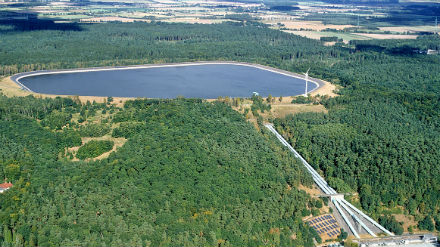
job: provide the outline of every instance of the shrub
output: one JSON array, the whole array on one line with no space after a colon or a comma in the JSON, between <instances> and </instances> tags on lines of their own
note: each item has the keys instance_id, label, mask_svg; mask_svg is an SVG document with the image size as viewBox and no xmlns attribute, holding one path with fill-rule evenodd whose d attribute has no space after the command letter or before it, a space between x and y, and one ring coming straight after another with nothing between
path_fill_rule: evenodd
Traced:
<instances>
[{"instance_id":1,"label":"shrub","mask_svg":"<svg viewBox=\"0 0 440 247\"><path fill-rule=\"evenodd\" d=\"M424 230L433 231L434 229L434 225L430 216L426 216L423 220L418 223L418 228L422 230Z\"/></svg>"},{"instance_id":2,"label":"shrub","mask_svg":"<svg viewBox=\"0 0 440 247\"><path fill-rule=\"evenodd\" d=\"M145 128L145 123L135 122L122 122L119 127L114 129L112 133L112 136L117 138L119 137L123 137L128 138L135 134L140 132L141 130Z\"/></svg>"},{"instance_id":3,"label":"shrub","mask_svg":"<svg viewBox=\"0 0 440 247\"><path fill-rule=\"evenodd\" d=\"M403 231L402 223L397 221L394 216L380 216L379 219L379 223L389 230L393 232L398 235L400 235L404 232Z\"/></svg>"},{"instance_id":4,"label":"shrub","mask_svg":"<svg viewBox=\"0 0 440 247\"><path fill-rule=\"evenodd\" d=\"M291 102L293 104L308 104L313 102L309 97L299 96L295 97Z\"/></svg>"},{"instance_id":5,"label":"shrub","mask_svg":"<svg viewBox=\"0 0 440 247\"><path fill-rule=\"evenodd\" d=\"M82 143L81 137L80 135L77 131L70 129L65 128L60 134L59 133L60 139L57 141L65 147L69 147L80 146Z\"/></svg>"},{"instance_id":6,"label":"shrub","mask_svg":"<svg viewBox=\"0 0 440 247\"><path fill-rule=\"evenodd\" d=\"M101 141L93 140L88 142L80 148L79 149L77 153L76 157L80 159L92 158L97 157L102 154L109 151L113 148L114 142L112 141L107 141L109 140Z\"/></svg>"},{"instance_id":7,"label":"shrub","mask_svg":"<svg viewBox=\"0 0 440 247\"><path fill-rule=\"evenodd\" d=\"M110 132L110 127L104 124L87 124L83 126L81 126L79 131L81 136L84 137L100 137Z\"/></svg>"},{"instance_id":8,"label":"shrub","mask_svg":"<svg viewBox=\"0 0 440 247\"><path fill-rule=\"evenodd\" d=\"M41 121L42 126L49 127L50 129L61 130L62 127L69 123L72 117L72 115L64 112L60 112L55 110L55 111L52 112Z\"/></svg>"},{"instance_id":9,"label":"shrub","mask_svg":"<svg viewBox=\"0 0 440 247\"><path fill-rule=\"evenodd\" d=\"M334 36L332 37L320 37L320 40L323 42L336 42L338 41L338 37Z\"/></svg>"}]
</instances>

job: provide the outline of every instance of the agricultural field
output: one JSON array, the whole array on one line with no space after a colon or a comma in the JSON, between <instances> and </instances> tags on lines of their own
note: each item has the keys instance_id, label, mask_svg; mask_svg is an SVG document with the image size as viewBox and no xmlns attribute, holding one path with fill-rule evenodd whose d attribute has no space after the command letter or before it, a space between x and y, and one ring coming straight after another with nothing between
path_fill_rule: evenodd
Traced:
<instances>
[{"instance_id":1,"label":"agricultural field","mask_svg":"<svg viewBox=\"0 0 440 247\"><path fill-rule=\"evenodd\" d=\"M434 3L423 4L408 2L402 4L386 5L357 5L328 3L316 1L304 1L296 2L288 1L281 3L267 0L260 2L247 1L183 0L142 0L138 1L128 0L115 0L103 2L96 0L81 3L53 1L48 4L34 3L0 3L0 19L11 18L7 15L13 14L14 18L36 18L49 19L55 22L80 22L85 23L108 22L149 22L153 21L210 24L226 22L259 22L272 28L318 40L322 37L337 37L347 43L352 40L387 39L414 39L421 35L428 33L434 33L440 31L435 21L435 16L440 15L438 6Z\"/></svg>"},{"instance_id":2,"label":"agricultural field","mask_svg":"<svg viewBox=\"0 0 440 247\"><path fill-rule=\"evenodd\" d=\"M296 35L318 40L322 37L337 37L338 39L342 39L344 43L348 43L352 40L361 40L384 39L415 39L419 36L415 35L392 34L382 33L354 33L342 32L320 31L290 31L290 30L286 32L292 33Z\"/></svg>"}]
</instances>

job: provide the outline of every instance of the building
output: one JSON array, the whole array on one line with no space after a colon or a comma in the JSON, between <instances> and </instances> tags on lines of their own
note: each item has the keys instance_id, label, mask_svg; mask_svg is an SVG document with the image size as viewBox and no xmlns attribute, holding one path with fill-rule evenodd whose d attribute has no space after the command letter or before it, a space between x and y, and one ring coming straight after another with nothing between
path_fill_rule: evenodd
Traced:
<instances>
[{"instance_id":1,"label":"building","mask_svg":"<svg viewBox=\"0 0 440 247\"><path fill-rule=\"evenodd\" d=\"M2 193L11 188L13 185L14 184L10 183L5 182L5 183L0 184L0 193Z\"/></svg>"},{"instance_id":2,"label":"building","mask_svg":"<svg viewBox=\"0 0 440 247\"><path fill-rule=\"evenodd\" d=\"M358 243L360 247L368 247L391 246L397 246L420 247L438 247L438 239L436 235L430 234L417 234L413 235L406 235L390 237L380 238L369 240L362 240Z\"/></svg>"},{"instance_id":3,"label":"building","mask_svg":"<svg viewBox=\"0 0 440 247\"><path fill-rule=\"evenodd\" d=\"M439 51L438 50L434 50L428 49L427 51L427 55L439 55Z\"/></svg>"}]
</instances>

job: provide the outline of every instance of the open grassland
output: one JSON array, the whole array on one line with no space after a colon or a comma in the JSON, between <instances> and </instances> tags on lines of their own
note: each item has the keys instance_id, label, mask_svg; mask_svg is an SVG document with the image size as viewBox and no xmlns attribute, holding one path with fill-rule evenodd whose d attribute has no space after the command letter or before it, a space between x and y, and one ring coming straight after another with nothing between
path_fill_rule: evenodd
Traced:
<instances>
[{"instance_id":1,"label":"open grassland","mask_svg":"<svg viewBox=\"0 0 440 247\"><path fill-rule=\"evenodd\" d=\"M271 106L272 108L270 112L266 114L262 114L264 118L268 119L269 118L283 118L288 115L293 114L303 113L307 112L326 113L327 111L323 105L301 104L293 104L290 103L286 104L272 104Z\"/></svg>"},{"instance_id":2,"label":"open grassland","mask_svg":"<svg viewBox=\"0 0 440 247\"><path fill-rule=\"evenodd\" d=\"M398 33L405 33L410 32L408 33L415 32L439 32L440 28L440 27L430 26L392 26L388 27L380 27L379 29L382 31L386 31Z\"/></svg>"}]
</instances>

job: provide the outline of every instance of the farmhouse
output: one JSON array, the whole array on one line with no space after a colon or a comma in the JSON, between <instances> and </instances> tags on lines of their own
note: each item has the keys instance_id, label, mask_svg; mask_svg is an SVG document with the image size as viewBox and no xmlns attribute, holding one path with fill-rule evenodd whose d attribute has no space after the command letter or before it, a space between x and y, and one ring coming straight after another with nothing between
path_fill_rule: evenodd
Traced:
<instances>
[{"instance_id":1,"label":"farmhouse","mask_svg":"<svg viewBox=\"0 0 440 247\"><path fill-rule=\"evenodd\" d=\"M5 183L0 184L0 193L2 193L11 188L13 185L14 184L10 183L5 182Z\"/></svg>"}]
</instances>

